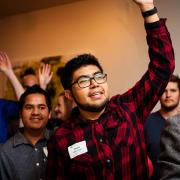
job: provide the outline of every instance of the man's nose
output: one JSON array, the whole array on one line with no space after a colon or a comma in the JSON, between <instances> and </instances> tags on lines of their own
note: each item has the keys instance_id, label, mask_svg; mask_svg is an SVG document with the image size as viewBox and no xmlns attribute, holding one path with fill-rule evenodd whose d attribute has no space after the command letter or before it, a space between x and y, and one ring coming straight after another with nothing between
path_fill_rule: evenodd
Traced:
<instances>
[{"instance_id":1,"label":"man's nose","mask_svg":"<svg viewBox=\"0 0 180 180\"><path fill-rule=\"evenodd\" d=\"M39 110L36 106L34 109L33 107L32 114L39 114Z\"/></svg>"},{"instance_id":2,"label":"man's nose","mask_svg":"<svg viewBox=\"0 0 180 180\"><path fill-rule=\"evenodd\" d=\"M170 97L171 94L170 91L166 91L166 97Z\"/></svg>"},{"instance_id":3,"label":"man's nose","mask_svg":"<svg viewBox=\"0 0 180 180\"><path fill-rule=\"evenodd\" d=\"M98 86L98 84L93 77L92 79L91 77L90 82L90 86L91 88L94 87Z\"/></svg>"}]
</instances>

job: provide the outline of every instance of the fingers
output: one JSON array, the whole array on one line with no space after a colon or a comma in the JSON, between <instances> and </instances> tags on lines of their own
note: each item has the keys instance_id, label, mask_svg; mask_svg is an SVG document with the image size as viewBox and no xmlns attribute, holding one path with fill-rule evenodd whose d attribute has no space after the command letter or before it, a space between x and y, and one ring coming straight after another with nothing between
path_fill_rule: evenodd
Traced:
<instances>
[{"instance_id":1,"label":"fingers","mask_svg":"<svg viewBox=\"0 0 180 180\"><path fill-rule=\"evenodd\" d=\"M47 64L42 64L42 65L39 70L41 74L42 74L46 75L44 74L49 75L52 73L51 70L51 65Z\"/></svg>"},{"instance_id":2,"label":"fingers","mask_svg":"<svg viewBox=\"0 0 180 180\"><path fill-rule=\"evenodd\" d=\"M9 60L8 55L4 52L3 54L5 59L8 60Z\"/></svg>"},{"instance_id":3,"label":"fingers","mask_svg":"<svg viewBox=\"0 0 180 180\"><path fill-rule=\"evenodd\" d=\"M51 80L53 75L53 72L51 72L48 77L47 82L48 84Z\"/></svg>"},{"instance_id":4,"label":"fingers","mask_svg":"<svg viewBox=\"0 0 180 180\"><path fill-rule=\"evenodd\" d=\"M4 52L0 52L0 61L5 61L6 59L6 53Z\"/></svg>"},{"instance_id":5,"label":"fingers","mask_svg":"<svg viewBox=\"0 0 180 180\"><path fill-rule=\"evenodd\" d=\"M4 52L0 52L0 66L7 66L7 60L8 58L6 53Z\"/></svg>"},{"instance_id":6,"label":"fingers","mask_svg":"<svg viewBox=\"0 0 180 180\"><path fill-rule=\"evenodd\" d=\"M52 78L53 74L53 72L51 70L51 65L47 64L42 64L40 68L39 69L39 77L41 80L42 81L49 83Z\"/></svg>"},{"instance_id":7,"label":"fingers","mask_svg":"<svg viewBox=\"0 0 180 180\"><path fill-rule=\"evenodd\" d=\"M5 61L9 63L10 64L11 63L8 56L5 52L0 52L0 59L1 61Z\"/></svg>"},{"instance_id":8,"label":"fingers","mask_svg":"<svg viewBox=\"0 0 180 180\"><path fill-rule=\"evenodd\" d=\"M12 71L12 66L10 61L6 53L4 52L0 52L0 70L5 73L9 73L7 72Z\"/></svg>"},{"instance_id":9,"label":"fingers","mask_svg":"<svg viewBox=\"0 0 180 180\"><path fill-rule=\"evenodd\" d=\"M46 89L47 86L51 80L53 75L53 72L51 70L51 65L47 64L42 64L40 68L39 69L39 80L41 88Z\"/></svg>"}]
</instances>

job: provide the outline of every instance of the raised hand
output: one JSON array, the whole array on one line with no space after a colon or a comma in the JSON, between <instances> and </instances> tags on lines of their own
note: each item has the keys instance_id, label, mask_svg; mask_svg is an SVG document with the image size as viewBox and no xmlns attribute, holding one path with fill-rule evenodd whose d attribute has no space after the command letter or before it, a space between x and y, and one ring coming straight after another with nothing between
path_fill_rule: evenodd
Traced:
<instances>
[{"instance_id":1,"label":"raised hand","mask_svg":"<svg viewBox=\"0 0 180 180\"><path fill-rule=\"evenodd\" d=\"M12 68L12 65L9 58L5 52L0 52L0 71L2 71L4 73L11 83L13 87L16 94L17 99L19 99L22 94L24 91L24 89L16 76Z\"/></svg>"},{"instance_id":2,"label":"raised hand","mask_svg":"<svg viewBox=\"0 0 180 180\"><path fill-rule=\"evenodd\" d=\"M12 72L12 65L6 53L4 52L0 52L0 71L3 71L1 72L6 73L4 74L8 76L8 74L11 70Z\"/></svg>"},{"instance_id":3,"label":"raised hand","mask_svg":"<svg viewBox=\"0 0 180 180\"><path fill-rule=\"evenodd\" d=\"M133 0L135 3L140 4L153 4L154 1L152 0Z\"/></svg>"},{"instance_id":4,"label":"raised hand","mask_svg":"<svg viewBox=\"0 0 180 180\"><path fill-rule=\"evenodd\" d=\"M153 8L154 6L154 0L132 0L137 4L137 6L138 4L141 9L141 11L147 11Z\"/></svg>"},{"instance_id":5,"label":"raised hand","mask_svg":"<svg viewBox=\"0 0 180 180\"><path fill-rule=\"evenodd\" d=\"M144 17L145 23L151 23L159 21L159 17L155 8L154 4L154 0L133 0L139 7L142 13L145 14L143 13L148 11L153 12L152 14Z\"/></svg>"},{"instance_id":6,"label":"raised hand","mask_svg":"<svg viewBox=\"0 0 180 180\"><path fill-rule=\"evenodd\" d=\"M47 86L51 80L53 75L53 72L51 70L51 65L47 64L41 64L43 65L39 68L38 72L39 76L39 83L41 88L45 90L47 87Z\"/></svg>"}]
</instances>

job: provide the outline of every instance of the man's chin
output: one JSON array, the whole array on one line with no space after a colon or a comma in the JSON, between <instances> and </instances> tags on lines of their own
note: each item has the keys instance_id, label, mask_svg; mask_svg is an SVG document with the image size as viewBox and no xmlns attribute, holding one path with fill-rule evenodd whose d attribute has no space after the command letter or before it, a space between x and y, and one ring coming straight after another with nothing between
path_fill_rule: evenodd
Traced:
<instances>
[{"instance_id":1,"label":"man's chin","mask_svg":"<svg viewBox=\"0 0 180 180\"><path fill-rule=\"evenodd\" d=\"M162 105L162 108L166 111L168 112L173 110L178 107L176 106L178 105Z\"/></svg>"},{"instance_id":2,"label":"man's chin","mask_svg":"<svg viewBox=\"0 0 180 180\"><path fill-rule=\"evenodd\" d=\"M105 108L107 103L109 99L110 98L102 99L104 100L100 99L93 101L90 102L92 103L87 103L83 104L79 102L78 101L74 96L74 100L78 107L83 110L85 111L94 112L100 112Z\"/></svg>"},{"instance_id":3,"label":"man's chin","mask_svg":"<svg viewBox=\"0 0 180 180\"><path fill-rule=\"evenodd\" d=\"M104 101L98 104L97 103L95 104L83 104L77 103L77 105L78 105L80 109L91 112L100 112L106 107L107 101Z\"/></svg>"}]
</instances>

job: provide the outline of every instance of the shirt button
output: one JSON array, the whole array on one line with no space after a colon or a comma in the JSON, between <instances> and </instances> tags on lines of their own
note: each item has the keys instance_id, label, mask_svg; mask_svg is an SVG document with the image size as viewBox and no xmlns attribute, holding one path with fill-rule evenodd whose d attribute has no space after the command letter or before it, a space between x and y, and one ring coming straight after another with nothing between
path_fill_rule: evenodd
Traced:
<instances>
[{"instance_id":1,"label":"shirt button","mask_svg":"<svg viewBox=\"0 0 180 180\"><path fill-rule=\"evenodd\" d=\"M110 159L107 159L106 162L106 166L107 168L111 168L111 166L112 164Z\"/></svg>"},{"instance_id":2,"label":"shirt button","mask_svg":"<svg viewBox=\"0 0 180 180\"><path fill-rule=\"evenodd\" d=\"M105 161L109 164L111 161L112 160L108 159Z\"/></svg>"},{"instance_id":3,"label":"shirt button","mask_svg":"<svg viewBox=\"0 0 180 180\"><path fill-rule=\"evenodd\" d=\"M101 137L99 140L102 144L103 140Z\"/></svg>"},{"instance_id":4,"label":"shirt button","mask_svg":"<svg viewBox=\"0 0 180 180\"><path fill-rule=\"evenodd\" d=\"M39 166L41 164L37 163L36 162L36 166Z\"/></svg>"},{"instance_id":5,"label":"shirt button","mask_svg":"<svg viewBox=\"0 0 180 180\"><path fill-rule=\"evenodd\" d=\"M33 150L38 151L38 149L36 148Z\"/></svg>"}]
</instances>

